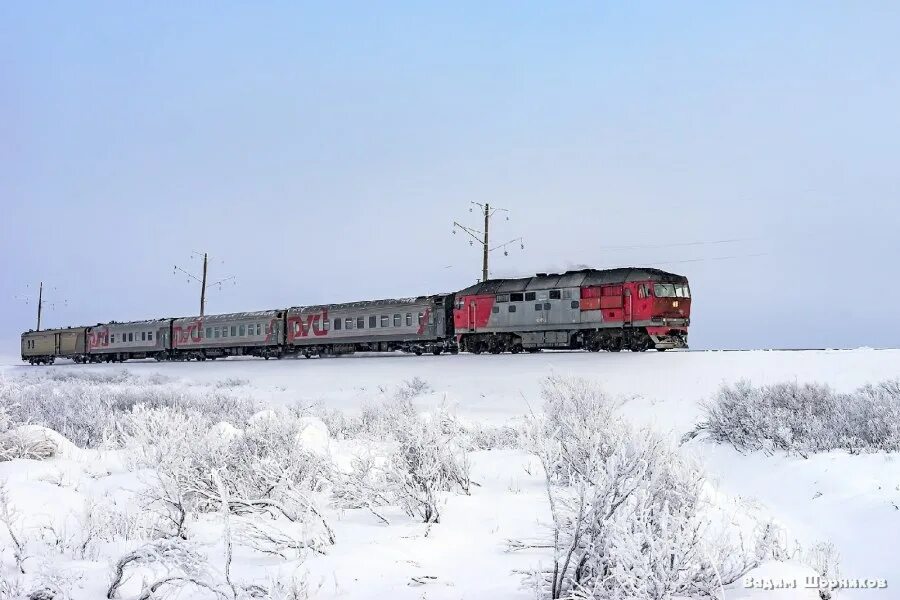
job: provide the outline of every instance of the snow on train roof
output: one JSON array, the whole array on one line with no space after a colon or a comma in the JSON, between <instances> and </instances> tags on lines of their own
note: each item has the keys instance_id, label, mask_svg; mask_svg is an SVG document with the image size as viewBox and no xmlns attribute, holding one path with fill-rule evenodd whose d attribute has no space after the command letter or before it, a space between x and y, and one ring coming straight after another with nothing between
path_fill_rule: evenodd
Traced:
<instances>
[{"instance_id":1,"label":"snow on train roof","mask_svg":"<svg viewBox=\"0 0 900 600\"><path fill-rule=\"evenodd\" d=\"M301 312L310 310L333 309L342 309L376 307L384 306L407 305L428 302L435 298L446 296L446 294L391 299L386 299L338 303L290 307L289 311L296 312Z\"/></svg>"},{"instance_id":2,"label":"snow on train roof","mask_svg":"<svg viewBox=\"0 0 900 600\"><path fill-rule=\"evenodd\" d=\"M202 317L203 321L234 320L270 318L276 317L281 310L264 310L262 311L251 311L234 313L206 315ZM183 321L196 321L202 318L198 314L197 316L181 317L174 320L178 322Z\"/></svg>"},{"instance_id":3,"label":"snow on train roof","mask_svg":"<svg viewBox=\"0 0 900 600\"><path fill-rule=\"evenodd\" d=\"M531 277L511 279L492 279L469 287L461 291L458 295L483 294L584 286L611 284L645 280L678 283L688 282L686 277L657 269L642 267L626 267L602 270L592 269L585 269L556 274L539 273Z\"/></svg>"}]
</instances>

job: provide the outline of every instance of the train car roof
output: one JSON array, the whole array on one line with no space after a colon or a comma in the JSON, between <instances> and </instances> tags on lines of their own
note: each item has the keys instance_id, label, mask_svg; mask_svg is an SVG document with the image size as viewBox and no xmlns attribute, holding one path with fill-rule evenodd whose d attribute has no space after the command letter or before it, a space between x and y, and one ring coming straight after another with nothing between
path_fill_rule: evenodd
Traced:
<instances>
[{"instance_id":1,"label":"train car roof","mask_svg":"<svg viewBox=\"0 0 900 600\"><path fill-rule=\"evenodd\" d=\"M656 281L668 283L687 283L687 277L657 269L642 267L624 267L604 270L590 269L576 270L558 274L539 273L531 277L508 279L491 279L474 285L459 292L458 295L488 294L598 285L620 284L631 281Z\"/></svg>"},{"instance_id":2,"label":"train car roof","mask_svg":"<svg viewBox=\"0 0 900 600\"><path fill-rule=\"evenodd\" d=\"M269 318L276 317L282 310L264 310L262 311L251 311L234 313L218 314L208 314L202 317L204 322L210 322L230 320ZM177 322L201 320L201 316L197 315L196 316L180 317L174 320Z\"/></svg>"},{"instance_id":3,"label":"train car roof","mask_svg":"<svg viewBox=\"0 0 900 600\"><path fill-rule=\"evenodd\" d=\"M68 326L70 327L48 328L42 329L39 331L33 330L29 330L22 333L22 337L29 335L42 334L49 334L70 331L87 329L83 326Z\"/></svg>"},{"instance_id":4,"label":"train car roof","mask_svg":"<svg viewBox=\"0 0 900 600\"><path fill-rule=\"evenodd\" d=\"M421 303L433 299L447 296L449 294L434 294L432 295L405 298L372 300L351 302L291 307L288 311L297 312L301 312L310 310L333 309L367 308L376 307L401 306Z\"/></svg>"},{"instance_id":5,"label":"train car roof","mask_svg":"<svg viewBox=\"0 0 900 600\"><path fill-rule=\"evenodd\" d=\"M104 323L98 323L89 327L118 326L134 326L153 325L168 321L171 319L169 318L160 318L156 319L152 319L140 320L124 322L112 321Z\"/></svg>"}]
</instances>

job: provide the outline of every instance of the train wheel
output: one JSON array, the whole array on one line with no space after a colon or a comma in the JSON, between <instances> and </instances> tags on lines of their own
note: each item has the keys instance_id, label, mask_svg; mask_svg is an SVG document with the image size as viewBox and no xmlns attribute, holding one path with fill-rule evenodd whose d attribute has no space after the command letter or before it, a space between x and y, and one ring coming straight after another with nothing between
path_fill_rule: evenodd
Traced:
<instances>
[{"instance_id":1,"label":"train wheel","mask_svg":"<svg viewBox=\"0 0 900 600\"><path fill-rule=\"evenodd\" d=\"M668 349L664 348L657 348L656 350L659 352L664 352Z\"/></svg>"},{"instance_id":2,"label":"train wheel","mask_svg":"<svg viewBox=\"0 0 900 600\"><path fill-rule=\"evenodd\" d=\"M436 347L432 349L432 354L436 356L440 355L442 353L442 349L438 347Z\"/></svg>"}]
</instances>

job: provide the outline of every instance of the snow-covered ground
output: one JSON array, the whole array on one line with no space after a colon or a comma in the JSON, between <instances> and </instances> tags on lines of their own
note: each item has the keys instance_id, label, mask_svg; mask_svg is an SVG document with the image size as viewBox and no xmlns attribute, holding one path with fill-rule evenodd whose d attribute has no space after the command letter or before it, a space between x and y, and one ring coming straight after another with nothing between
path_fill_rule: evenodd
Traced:
<instances>
[{"instance_id":1,"label":"snow-covered ground","mask_svg":"<svg viewBox=\"0 0 900 600\"><path fill-rule=\"evenodd\" d=\"M827 383L840 391L900 376L900 350L859 350L843 351L797 351L621 353L546 352L534 355L416 357L404 355L356 356L328 359L270 361L232 359L201 363L135 362L117 366L60 364L50 367L27 367L14 358L0 361L0 376L12 377L42 371L110 372L125 369L138 376L161 373L190 385L213 385L228 378L246 380L241 390L271 405L316 404L352 412L416 376L429 384L430 391L414 400L423 411L444 403L465 421L501 424L515 420L541 405L538 389L547 375L574 375L595 381L606 391L624 397L623 414L637 424L650 425L677 439L701 419L700 405L722 384L746 378L756 384L791 381ZM388 526L353 510L333 515L336 543L325 555L309 557L302 565L320 598L534 598L533 591L521 588L522 573L549 559L542 551L506 553L506 539L533 537L549 519L541 472L535 458L519 450L492 450L472 453L472 479L479 484L470 495L451 495L438 524L428 527L395 511ZM840 597L893 597L892 589L900 586L900 563L893 552L900 534L900 456L882 453L854 456L838 451L803 458L783 455L743 454L708 441L692 440L680 449L701 461L722 493L756 502L759 508L785 526L789 540L805 546L831 541L840 554L842 577L887 579L888 591L841 592ZM136 485L135 474L109 468L110 457L100 452L77 452L49 460L0 462L0 476L17 505L33 522L61 520L86 497L102 497ZM108 569L87 569L72 598L97 598L106 591ZM278 569L278 562L270 557L237 553L234 572L250 576L260 569ZM783 597L818 597L800 589ZM729 597L743 597L744 591L734 589Z\"/></svg>"}]
</instances>

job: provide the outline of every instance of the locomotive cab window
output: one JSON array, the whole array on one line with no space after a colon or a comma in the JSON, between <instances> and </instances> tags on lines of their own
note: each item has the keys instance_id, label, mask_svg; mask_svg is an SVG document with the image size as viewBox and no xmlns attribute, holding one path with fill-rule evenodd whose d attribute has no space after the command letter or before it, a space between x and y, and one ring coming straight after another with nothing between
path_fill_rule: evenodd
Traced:
<instances>
[{"instance_id":1,"label":"locomotive cab window","mask_svg":"<svg viewBox=\"0 0 900 600\"><path fill-rule=\"evenodd\" d=\"M653 291L655 296L661 298L690 298L690 294L688 286L685 284L654 284Z\"/></svg>"}]
</instances>

